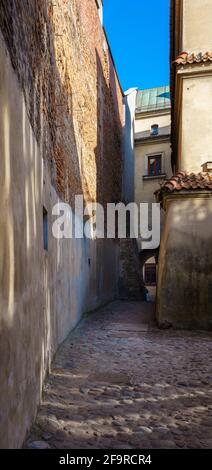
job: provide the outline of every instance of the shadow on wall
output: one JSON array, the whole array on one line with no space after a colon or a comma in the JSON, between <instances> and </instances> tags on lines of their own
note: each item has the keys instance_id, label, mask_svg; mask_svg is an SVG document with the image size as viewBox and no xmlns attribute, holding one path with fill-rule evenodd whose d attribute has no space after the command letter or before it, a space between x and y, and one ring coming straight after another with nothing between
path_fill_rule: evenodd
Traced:
<instances>
[{"instance_id":1,"label":"shadow on wall","mask_svg":"<svg viewBox=\"0 0 212 470\"><path fill-rule=\"evenodd\" d=\"M121 201L122 165L121 158L118 158L122 151L122 144L121 140L122 132L122 123L117 117L115 110L120 109L116 92L116 80L112 60L104 55L104 69L98 52L96 49L97 85L97 145L95 149L97 187L96 200L105 208L105 236L106 234L106 211L107 203L117 203ZM103 241L99 240L97 244L97 257L100 261L98 266L97 279L99 280L98 291L107 290L111 282L111 259L108 255L104 256ZM119 274L118 263L117 263L116 281L117 282ZM119 242L116 240L114 241L118 248ZM108 76L108 80L105 79L105 75Z\"/></svg>"},{"instance_id":2,"label":"shadow on wall","mask_svg":"<svg viewBox=\"0 0 212 470\"><path fill-rule=\"evenodd\" d=\"M211 246L212 226L212 207L211 198L200 198L197 194L193 193L193 197L189 197L188 191L188 199L185 195L170 202L167 210L164 231L162 236L159 262L157 300L157 310L158 322L162 324L167 321L174 326L181 328L196 328L211 329L212 281L212 258L210 246Z\"/></svg>"},{"instance_id":3,"label":"shadow on wall","mask_svg":"<svg viewBox=\"0 0 212 470\"><path fill-rule=\"evenodd\" d=\"M0 37L0 102L2 111L0 117L0 144L2 156L0 163L0 186L2 205L0 220L0 303L1 411L0 447L19 447L22 443L26 432L34 418L40 397L44 375L50 365L50 361L61 339L58 329L62 321L60 315L70 316L74 295L79 303L78 310L89 309L94 299L96 303L105 302L108 288L113 298L117 279L111 268L116 269L114 242L88 242L70 243L58 262L62 249L60 243L51 239L48 254L43 252L43 235L42 230L43 204L48 205L49 222L51 226L51 202L57 202L59 196L73 206L74 194L83 194L85 202L96 200L103 203L120 200L121 188L121 123L117 113L118 100L115 83L115 73L111 62L107 63L109 76L107 82L99 53L95 47L93 53L95 68L91 59L86 69L80 47L81 42L86 47L82 29L77 32L73 21L67 21L63 38L56 28L65 19L64 8L68 16L72 12L69 2L55 1L57 8L40 0L32 1L2 0L0 4L0 27L9 52L8 56L4 43ZM77 267L74 281L68 278L71 264ZM91 250L93 258L92 270L85 264ZM71 36L76 54L74 59L70 45ZM63 261L66 265L66 278L62 277ZM76 6L76 13L80 29L80 16ZM54 187L48 185L49 174ZM46 165L48 169L45 177L43 170ZM16 73L11 70L10 59ZM64 330L63 336L69 332Z\"/></svg>"}]
</instances>

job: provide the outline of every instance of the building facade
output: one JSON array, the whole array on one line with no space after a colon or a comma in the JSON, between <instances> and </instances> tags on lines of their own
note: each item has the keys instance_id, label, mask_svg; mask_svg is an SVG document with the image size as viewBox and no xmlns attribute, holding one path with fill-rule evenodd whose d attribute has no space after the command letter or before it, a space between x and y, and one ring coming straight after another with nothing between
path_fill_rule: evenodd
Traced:
<instances>
[{"instance_id":1,"label":"building facade","mask_svg":"<svg viewBox=\"0 0 212 470\"><path fill-rule=\"evenodd\" d=\"M171 164L171 147L170 143L171 125L171 112L170 91L169 86L137 91L135 114L134 153L134 200L139 205L143 202L151 203L155 202L154 192L159 189L159 184L166 178L170 177L172 173ZM142 242L138 239L138 248L142 266L144 282L153 296L155 295L156 277L156 266L158 250L143 250L142 246ZM161 229L162 227L163 213L161 219Z\"/></svg>"},{"instance_id":2,"label":"building facade","mask_svg":"<svg viewBox=\"0 0 212 470\"><path fill-rule=\"evenodd\" d=\"M75 216L75 195L83 195L84 204L91 202L107 203L121 200L122 194L122 144L123 122L123 95L102 23L102 2L94 0L56 0L48 2L42 0L30 1L7 0L0 2L0 178L0 192L2 205L0 219L0 382L1 386L0 401L1 418L0 447L19 448L35 416L41 395L43 380L58 346L85 313L117 297L119 269L119 245L115 240L77 239L55 239L52 233L52 225L55 220L52 209L57 202L68 203Z\"/></svg>"},{"instance_id":3,"label":"building facade","mask_svg":"<svg viewBox=\"0 0 212 470\"><path fill-rule=\"evenodd\" d=\"M211 109L212 105L212 37L211 33L212 11L212 4L210 0L171 0L171 79L172 101L172 164L175 176L165 183L157 195L165 211L165 221L160 250L158 279L157 302L157 317L160 324L189 328L197 328L212 329L211 307L212 303L212 258L210 249L212 228L212 177L211 173L212 123Z\"/></svg>"}]
</instances>

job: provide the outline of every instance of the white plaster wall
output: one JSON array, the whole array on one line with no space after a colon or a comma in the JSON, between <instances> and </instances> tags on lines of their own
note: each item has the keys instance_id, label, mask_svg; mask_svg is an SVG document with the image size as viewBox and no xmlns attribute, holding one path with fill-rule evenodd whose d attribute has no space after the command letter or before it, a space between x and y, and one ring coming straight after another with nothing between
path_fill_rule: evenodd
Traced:
<instances>
[{"instance_id":1,"label":"white plaster wall","mask_svg":"<svg viewBox=\"0 0 212 470\"><path fill-rule=\"evenodd\" d=\"M58 346L77 323L83 312L89 311L114 298L117 292L118 264L119 248L113 241L66 240L57 241L51 234L52 217L51 212L53 206L59 199L50 181L47 168L42 163L42 156L31 127L26 112L24 98L4 44L0 37L0 198L1 202L0 221L0 382L1 386L0 401L1 424L0 429L0 448L16 448L21 446L26 433L35 417L38 404L40 400L44 376L48 370L53 356ZM43 205L47 208L49 219L49 251L43 252ZM88 257L92 261L89 268Z\"/></svg>"},{"instance_id":2,"label":"white plaster wall","mask_svg":"<svg viewBox=\"0 0 212 470\"><path fill-rule=\"evenodd\" d=\"M124 100L125 114L124 140L124 150L123 173L123 200L127 203L133 201L134 197L134 131L135 121L134 117L135 113L135 108L137 89L129 89L125 94Z\"/></svg>"},{"instance_id":3,"label":"white plaster wall","mask_svg":"<svg viewBox=\"0 0 212 470\"><path fill-rule=\"evenodd\" d=\"M155 114L154 116L150 116L148 115L138 119L137 117L135 120L135 137L137 133L149 130L150 132L152 124L157 124L160 126L158 127L163 127L167 126L171 124L171 118L170 111L169 113L163 114Z\"/></svg>"}]
</instances>

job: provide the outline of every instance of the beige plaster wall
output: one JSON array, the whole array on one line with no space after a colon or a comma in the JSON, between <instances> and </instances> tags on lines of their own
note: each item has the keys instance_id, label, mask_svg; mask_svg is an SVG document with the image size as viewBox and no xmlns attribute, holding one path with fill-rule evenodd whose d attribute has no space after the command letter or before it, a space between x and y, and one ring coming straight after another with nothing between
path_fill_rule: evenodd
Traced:
<instances>
[{"instance_id":1,"label":"beige plaster wall","mask_svg":"<svg viewBox=\"0 0 212 470\"><path fill-rule=\"evenodd\" d=\"M170 140L166 139L161 142L157 140L154 142L136 142L134 153L135 163L134 190L134 200L138 205L143 202L154 203L156 202L154 192L160 188L161 177L151 179L143 179L143 176L147 175L148 171L148 156L155 154L162 153L162 170L169 178L172 174L171 161L171 151ZM136 125L136 132L140 132L151 129L151 125L157 123L159 127L170 126L170 114L147 116L135 121ZM163 213L161 210L161 231L163 226ZM138 248L141 248L139 240L138 242Z\"/></svg>"},{"instance_id":2,"label":"beige plaster wall","mask_svg":"<svg viewBox=\"0 0 212 470\"><path fill-rule=\"evenodd\" d=\"M155 198L154 193L159 187L160 178L144 180L143 176L147 174L147 160L146 156L159 153L163 153L163 167L164 173L166 173L168 178L172 174L171 165L171 154L170 141L167 142L155 143L147 145L141 144L135 146L135 200L137 203L144 202L155 202Z\"/></svg>"},{"instance_id":3,"label":"beige plaster wall","mask_svg":"<svg viewBox=\"0 0 212 470\"><path fill-rule=\"evenodd\" d=\"M60 200L51 184L47 169L42 163L42 154L34 136L26 111L24 98L3 41L0 39L0 196L1 203L0 220L0 382L1 386L0 401L1 418L0 435L0 448L17 448L21 446L24 438L36 414L37 406L40 401L43 379L50 366L51 360L58 346L80 319L83 312L93 309L116 296L117 286L118 246L111 241L67 240L58 241L51 235L51 226L54 219L51 215L52 206ZM48 211L49 221L49 251L43 252L43 228L42 224L43 204Z\"/></svg>"},{"instance_id":4,"label":"beige plaster wall","mask_svg":"<svg viewBox=\"0 0 212 470\"><path fill-rule=\"evenodd\" d=\"M157 319L160 324L168 323L176 327L183 328L195 328L212 329L212 313L211 309L212 299L212 257L211 250L212 228L212 201L211 197L205 199L196 197L192 199L187 197L178 199L170 199L166 213L163 234L160 249L157 291Z\"/></svg>"},{"instance_id":5,"label":"beige plaster wall","mask_svg":"<svg viewBox=\"0 0 212 470\"><path fill-rule=\"evenodd\" d=\"M211 0L183 0L183 46L181 50L191 52L204 52L212 50L212 37L211 33L212 15L212 4Z\"/></svg>"},{"instance_id":6,"label":"beige plaster wall","mask_svg":"<svg viewBox=\"0 0 212 470\"><path fill-rule=\"evenodd\" d=\"M196 77L183 78L182 83L182 110L181 123L179 131L181 138L179 139L178 154L178 168L185 171L198 172L202 170L201 165L207 161L212 160L212 135L211 131L212 127L212 115L211 111L212 107L212 76L205 75Z\"/></svg>"}]
</instances>

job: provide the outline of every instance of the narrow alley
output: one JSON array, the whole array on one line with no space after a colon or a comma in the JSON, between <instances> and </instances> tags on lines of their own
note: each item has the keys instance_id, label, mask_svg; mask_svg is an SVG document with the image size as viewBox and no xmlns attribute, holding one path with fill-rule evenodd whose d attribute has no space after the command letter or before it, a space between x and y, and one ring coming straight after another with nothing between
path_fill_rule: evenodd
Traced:
<instances>
[{"instance_id":1,"label":"narrow alley","mask_svg":"<svg viewBox=\"0 0 212 470\"><path fill-rule=\"evenodd\" d=\"M212 354L211 333L193 331L159 330L154 323L153 304L149 303L117 301L85 317L60 348L53 363L51 372L45 384L43 398L36 421L23 447L40 449L45 448L73 449L110 448L210 448L212 444L212 404L211 375Z\"/></svg>"}]
</instances>

